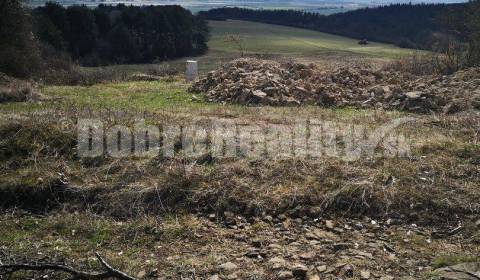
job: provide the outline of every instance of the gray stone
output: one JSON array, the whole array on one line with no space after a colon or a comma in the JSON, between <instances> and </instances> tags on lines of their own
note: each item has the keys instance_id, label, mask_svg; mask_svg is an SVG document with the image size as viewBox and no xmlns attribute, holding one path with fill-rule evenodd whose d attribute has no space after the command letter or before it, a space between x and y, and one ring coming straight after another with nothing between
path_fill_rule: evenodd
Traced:
<instances>
[{"instance_id":1,"label":"gray stone","mask_svg":"<svg viewBox=\"0 0 480 280\"><path fill-rule=\"evenodd\" d=\"M334 222L330 220L326 220L325 223L326 227L329 229L333 229L335 226Z\"/></svg>"},{"instance_id":2,"label":"gray stone","mask_svg":"<svg viewBox=\"0 0 480 280\"><path fill-rule=\"evenodd\" d=\"M411 91L413 92L408 92L405 94L407 98L413 99L417 99L421 97L422 93L421 91Z\"/></svg>"},{"instance_id":3,"label":"gray stone","mask_svg":"<svg viewBox=\"0 0 480 280\"><path fill-rule=\"evenodd\" d=\"M433 274L438 275L438 278L444 280L478 280L480 277L480 263L463 263L465 264L460 264L435 270Z\"/></svg>"},{"instance_id":4,"label":"gray stone","mask_svg":"<svg viewBox=\"0 0 480 280\"><path fill-rule=\"evenodd\" d=\"M253 95L256 97L260 98L264 98L268 95L266 93L260 90L255 90L254 92L253 90Z\"/></svg>"},{"instance_id":5,"label":"gray stone","mask_svg":"<svg viewBox=\"0 0 480 280\"><path fill-rule=\"evenodd\" d=\"M319 229L315 229L310 232L310 234L306 237L310 237L311 239L326 240L334 240L332 241L338 240L338 236L336 234L326 231Z\"/></svg>"},{"instance_id":6,"label":"gray stone","mask_svg":"<svg viewBox=\"0 0 480 280\"><path fill-rule=\"evenodd\" d=\"M280 271L277 275L277 279L281 280L285 280L292 279L294 276L292 272L293 271Z\"/></svg>"},{"instance_id":7,"label":"gray stone","mask_svg":"<svg viewBox=\"0 0 480 280\"><path fill-rule=\"evenodd\" d=\"M223 271L227 271L227 272L236 270L238 267L237 265L231 262L226 262L228 263L225 263L219 266L219 269Z\"/></svg>"},{"instance_id":8,"label":"gray stone","mask_svg":"<svg viewBox=\"0 0 480 280\"><path fill-rule=\"evenodd\" d=\"M322 273L326 271L327 270L327 266L325 265L319 265L321 266L317 266L316 268L319 273Z\"/></svg>"},{"instance_id":9,"label":"gray stone","mask_svg":"<svg viewBox=\"0 0 480 280\"><path fill-rule=\"evenodd\" d=\"M271 269L276 269L285 268L286 264L286 261L282 258L278 257L274 257L269 260L268 263Z\"/></svg>"},{"instance_id":10,"label":"gray stone","mask_svg":"<svg viewBox=\"0 0 480 280\"><path fill-rule=\"evenodd\" d=\"M363 280L371 279L370 278L370 271L366 271L362 270L360 273L360 278Z\"/></svg>"},{"instance_id":11,"label":"gray stone","mask_svg":"<svg viewBox=\"0 0 480 280\"><path fill-rule=\"evenodd\" d=\"M309 272L306 277L306 280L320 280L320 276L318 274L313 272Z\"/></svg>"},{"instance_id":12,"label":"gray stone","mask_svg":"<svg viewBox=\"0 0 480 280\"><path fill-rule=\"evenodd\" d=\"M145 270L140 271L137 275L137 278L141 279L145 277L147 274Z\"/></svg>"}]
</instances>

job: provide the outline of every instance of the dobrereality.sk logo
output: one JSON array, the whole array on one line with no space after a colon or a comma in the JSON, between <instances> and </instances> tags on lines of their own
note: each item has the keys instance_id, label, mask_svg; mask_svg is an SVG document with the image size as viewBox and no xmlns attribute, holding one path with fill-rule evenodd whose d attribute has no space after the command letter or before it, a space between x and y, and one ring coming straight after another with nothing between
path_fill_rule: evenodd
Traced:
<instances>
[{"instance_id":1,"label":"dobrereality.sk logo","mask_svg":"<svg viewBox=\"0 0 480 280\"><path fill-rule=\"evenodd\" d=\"M405 136L397 131L399 127L407 123L415 121L415 118L397 118L379 127L374 127L336 122L310 119L284 124L271 124L265 123L249 124L227 120L214 120L207 122L197 122L191 125L176 125L172 124L148 125L141 119L136 121L133 126L115 125L107 128L101 120L95 119L80 119L77 126L78 140L78 156L83 157L90 157L109 156L115 158L134 157L156 157L173 158L178 157L194 159L208 154L215 158L250 158L254 159L267 158L275 159L286 158L309 158L334 157L349 161L378 156L385 157L408 157L410 153L410 146Z\"/></svg>"}]
</instances>

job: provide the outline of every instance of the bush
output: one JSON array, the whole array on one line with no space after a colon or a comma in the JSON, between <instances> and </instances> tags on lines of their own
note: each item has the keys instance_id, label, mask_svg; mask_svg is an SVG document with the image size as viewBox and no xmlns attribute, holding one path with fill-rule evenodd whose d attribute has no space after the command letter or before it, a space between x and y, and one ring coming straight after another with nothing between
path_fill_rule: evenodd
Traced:
<instances>
[{"instance_id":1,"label":"bush","mask_svg":"<svg viewBox=\"0 0 480 280\"><path fill-rule=\"evenodd\" d=\"M44 157L55 157L64 156L68 158L73 158L75 154L76 138L75 133L62 130L59 124L40 121L30 120L23 120L25 121L11 122L0 125L0 139L3 139L0 143L0 160L7 160L22 159L41 156Z\"/></svg>"},{"instance_id":2,"label":"bush","mask_svg":"<svg viewBox=\"0 0 480 280\"><path fill-rule=\"evenodd\" d=\"M43 99L41 95L37 91L36 85L33 82L23 81L11 78L1 73L0 74L0 103L9 102L18 102L35 101Z\"/></svg>"},{"instance_id":3,"label":"bush","mask_svg":"<svg viewBox=\"0 0 480 280\"><path fill-rule=\"evenodd\" d=\"M416 75L430 75L437 74L448 75L468 66L464 44L458 43L454 40L450 40L443 44L437 42L434 52L417 52L412 55L395 61L389 64L386 68L402 72L407 72Z\"/></svg>"}]
</instances>

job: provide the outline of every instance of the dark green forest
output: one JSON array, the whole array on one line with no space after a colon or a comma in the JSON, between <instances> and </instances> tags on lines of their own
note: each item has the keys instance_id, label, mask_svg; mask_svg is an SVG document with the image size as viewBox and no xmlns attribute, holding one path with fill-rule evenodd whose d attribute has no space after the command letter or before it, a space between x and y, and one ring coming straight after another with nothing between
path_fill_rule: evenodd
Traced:
<instances>
[{"instance_id":1,"label":"dark green forest","mask_svg":"<svg viewBox=\"0 0 480 280\"><path fill-rule=\"evenodd\" d=\"M424 49L430 49L433 44L449 34L449 27L445 25L446 17L453 14L461 14L467 4L422 4L418 5L406 4L396 4L374 8L368 8L326 16L314 13L290 10L255 10L239 8L223 8L202 12L198 15L211 20L223 20L230 19L245 20L303 28L335 34L354 38L395 44L401 47Z\"/></svg>"},{"instance_id":2,"label":"dark green forest","mask_svg":"<svg viewBox=\"0 0 480 280\"><path fill-rule=\"evenodd\" d=\"M72 65L94 66L114 64L149 63L206 53L209 34L208 25L206 21L194 15L189 11L179 6L146 6L138 7L122 5L112 6L100 5L94 9L83 6L64 7L55 3L50 3L32 10L25 7L21 0L1 0L0 5L0 72L17 77L30 77L36 74L49 72L46 70L67 69Z\"/></svg>"},{"instance_id":3,"label":"dark green forest","mask_svg":"<svg viewBox=\"0 0 480 280\"><path fill-rule=\"evenodd\" d=\"M146 63L204 53L207 49L208 27L206 22L191 14L191 12L179 6L145 6L141 7L121 5L113 6L99 5L96 9L91 9L84 6L73 6L65 8L55 3L47 3L46 5L33 10L34 30L41 42L48 44L58 50L68 52L75 60L79 60L82 65L98 65L116 63Z\"/></svg>"}]
</instances>

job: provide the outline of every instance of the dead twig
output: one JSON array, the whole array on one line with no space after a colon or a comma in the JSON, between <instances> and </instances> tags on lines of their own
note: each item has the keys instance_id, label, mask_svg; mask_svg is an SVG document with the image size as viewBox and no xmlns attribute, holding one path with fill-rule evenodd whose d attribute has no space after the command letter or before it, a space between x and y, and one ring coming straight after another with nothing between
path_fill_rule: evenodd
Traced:
<instances>
[{"instance_id":1,"label":"dead twig","mask_svg":"<svg viewBox=\"0 0 480 280\"><path fill-rule=\"evenodd\" d=\"M73 279L86 280L97 280L110 279L112 278L122 280L137 280L136 278L132 277L125 273L114 268L110 265L97 253L95 253L97 258L106 271L102 272L89 272L78 270L64 263L33 262L29 262L6 264L2 264L0 261L0 275L4 275L11 274L18 271L44 271L48 270L65 272L71 275Z\"/></svg>"}]
</instances>

